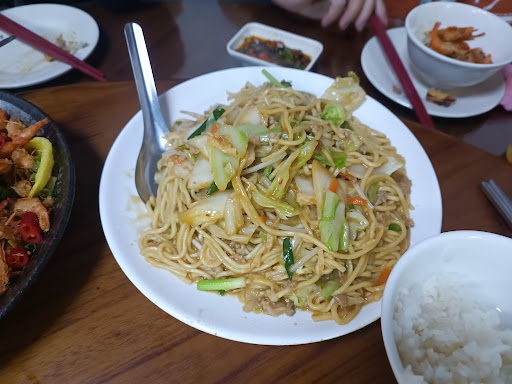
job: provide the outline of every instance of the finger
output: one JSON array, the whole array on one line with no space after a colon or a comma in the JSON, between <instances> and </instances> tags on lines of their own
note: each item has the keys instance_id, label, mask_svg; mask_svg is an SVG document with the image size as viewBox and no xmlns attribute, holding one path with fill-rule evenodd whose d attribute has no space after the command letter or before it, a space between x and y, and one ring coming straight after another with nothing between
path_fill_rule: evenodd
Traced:
<instances>
[{"instance_id":1,"label":"finger","mask_svg":"<svg viewBox=\"0 0 512 384\"><path fill-rule=\"evenodd\" d=\"M339 27L343 30L347 28L349 24L351 24L355 19L361 9L363 5L363 0L349 0L349 2L347 8L343 14L339 22Z\"/></svg>"},{"instance_id":2,"label":"finger","mask_svg":"<svg viewBox=\"0 0 512 384\"><path fill-rule=\"evenodd\" d=\"M284 9L291 12L300 12L305 8L310 7L313 2L313 0L273 0L273 4L274 3Z\"/></svg>"},{"instance_id":3,"label":"finger","mask_svg":"<svg viewBox=\"0 0 512 384\"><path fill-rule=\"evenodd\" d=\"M376 6L375 0L366 0L355 22L355 26L358 31L361 31L365 26L369 18L372 14L375 9L375 4Z\"/></svg>"},{"instance_id":4,"label":"finger","mask_svg":"<svg viewBox=\"0 0 512 384\"><path fill-rule=\"evenodd\" d=\"M273 3L282 8L290 12L298 14L303 16L309 18L317 20L321 20L323 16L327 13L330 5L330 0L273 0Z\"/></svg>"},{"instance_id":5,"label":"finger","mask_svg":"<svg viewBox=\"0 0 512 384\"><path fill-rule=\"evenodd\" d=\"M331 0L330 6L328 11L324 16L322 19L321 24L324 27L326 27L333 23L333 22L339 18L344 9L346 5L346 0Z\"/></svg>"},{"instance_id":6,"label":"finger","mask_svg":"<svg viewBox=\"0 0 512 384\"><path fill-rule=\"evenodd\" d=\"M386 24L387 26L388 21L386 9L384 2L384 0L376 0L375 13L381 20L385 26Z\"/></svg>"}]
</instances>

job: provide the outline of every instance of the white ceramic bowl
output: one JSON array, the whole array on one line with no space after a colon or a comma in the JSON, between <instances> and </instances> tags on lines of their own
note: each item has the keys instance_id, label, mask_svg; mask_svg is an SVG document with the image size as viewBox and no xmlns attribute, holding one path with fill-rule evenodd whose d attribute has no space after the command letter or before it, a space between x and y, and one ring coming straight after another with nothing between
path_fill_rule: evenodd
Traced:
<instances>
[{"instance_id":1,"label":"white ceramic bowl","mask_svg":"<svg viewBox=\"0 0 512 384\"><path fill-rule=\"evenodd\" d=\"M400 359L395 342L393 318L394 307L400 290L409 288L414 282L424 281L435 274L447 274L456 275L458 280L471 286L471 292L475 297L490 300L492 305L501 310L500 317L506 327L512 328L512 301L509 296L512 291L512 281L510 274L512 267L512 239L502 236L485 232L475 231L454 231L439 234L418 243L407 251L396 264L391 273L385 287L382 302L381 327L386 351L394 374L400 384L407 384L402 377L405 370Z\"/></svg>"},{"instance_id":2,"label":"white ceramic bowl","mask_svg":"<svg viewBox=\"0 0 512 384\"><path fill-rule=\"evenodd\" d=\"M323 50L323 45L318 41L286 31L255 22L250 22L243 26L233 37L227 44L226 49L231 56L239 60L246 65L255 65L278 66L278 65L235 51L243 42L246 37L255 36L268 40L280 41L289 48L301 50L305 54L311 56L311 61L304 70L309 71L315 63Z\"/></svg>"},{"instance_id":3,"label":"white ceramic bowl","mask_svg":"<svg viewBox=\"0 0 512 384\"><path fill-rule=\"evenodd\" d=\"M499 17L482 9L466 4L442 1L423 4L413 9L406 17L405 24L407 35L407 44L409 57L414 70L427 85L441 89L447 89L470 86L483 82L507 64L512 62L512 27ZM471 48L480 47L486 54L490 52L493 64L478 64L465 62L448 57L438 53L426 46L425 32L431 31L436 22L441 22L441 28L452 26L477 28L479 33L485 32L485 35L467 42Z\"/></svg>"}]
</instances>

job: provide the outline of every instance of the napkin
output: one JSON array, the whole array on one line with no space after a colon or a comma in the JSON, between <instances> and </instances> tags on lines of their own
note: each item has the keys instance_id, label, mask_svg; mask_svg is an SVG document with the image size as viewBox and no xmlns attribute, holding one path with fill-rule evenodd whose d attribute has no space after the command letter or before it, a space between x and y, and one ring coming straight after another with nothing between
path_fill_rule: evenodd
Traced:
<instances>
[{"instance_id":1,"label":"napkin","mask_svg":"<svg viewBox=\"0 0 512 384\"><path fill-rule=\"evenodd\" d=\"M507 111L512 111L512 64L507 64L502 70L503 75L505 79L505 92L503 97L500 103Z\"/></svg>"}]
</instances>

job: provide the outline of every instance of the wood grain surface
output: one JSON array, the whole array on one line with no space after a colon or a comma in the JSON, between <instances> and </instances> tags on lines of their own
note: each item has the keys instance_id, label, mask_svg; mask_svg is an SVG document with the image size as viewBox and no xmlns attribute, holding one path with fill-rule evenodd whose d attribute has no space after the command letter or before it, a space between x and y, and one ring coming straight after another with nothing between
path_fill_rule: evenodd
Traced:
<instances>
[{"instance_id":1,"label":"wood grain surface","mask_svg":"<svg viewBox=\"0 0 512 384\"><path fill-rule=\"evenodd\" d=\"M395 383L383 345L379 321L351 334L328 341L306 345L280 347L252 345L222 339L191 328L160 310L138 291L125 276L114 259L103 236L98 209L98 187L103 164L113 142L126 123L139 109L135 86L130 82L85 83L30 92L23 96L43 109L57 122L70 146L77 170L77 190L74 210L66 232L54 256L40 277L17 306L0 323L0 382L5 383L262 383L286 382L305 383ZM499 158L448 135L405 121L430 156L440 182L444 208L443 230L476 229L511 236L511 232L480 190L479 182L491 178L497 181L508 194L512 196L512 166ZM157 83L159 90L169 89L176 81Z\"/></svg>"}]
</instances>

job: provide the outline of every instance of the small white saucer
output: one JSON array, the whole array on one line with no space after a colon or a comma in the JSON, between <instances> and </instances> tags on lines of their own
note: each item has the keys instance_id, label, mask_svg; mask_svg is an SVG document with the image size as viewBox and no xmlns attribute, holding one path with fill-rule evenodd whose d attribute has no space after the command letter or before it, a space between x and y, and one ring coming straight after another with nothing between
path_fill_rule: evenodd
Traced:
<instances>
[{"instance_id":1,"label":"small white saucer","mask_svg":"<svg viewBox=\"0 0 512 384\"><path fill-rule=\"evenodd\" d=\"M415 74L408 57L406 31L404 27L387 30L389 36L409 75L420 97L423 101L428 113L433 116L452 118L460 118L478 115L486 112L498 105L504 95L505 83L500 71L484 82L470 87L453 89L446 92L455 97L457 101L449 107L445 107L426 101L427 91L431 88L420 80ZM377 37L373 36L367 43L363 49L361 56L362 69L369 80L382 94L399 104L411 109L411 105L402 89L401 85L382 48ZM394 92L394 86L400 93Z\"/></svg>"}]
</instances>

